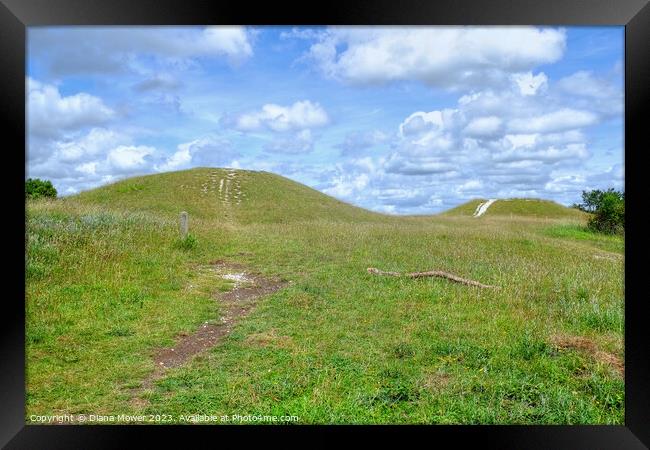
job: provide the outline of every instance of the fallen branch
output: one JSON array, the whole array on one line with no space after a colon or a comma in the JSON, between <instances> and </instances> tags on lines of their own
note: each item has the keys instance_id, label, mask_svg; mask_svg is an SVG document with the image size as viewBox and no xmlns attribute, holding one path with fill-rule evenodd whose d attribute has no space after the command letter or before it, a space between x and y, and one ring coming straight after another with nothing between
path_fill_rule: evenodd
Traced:
<instances>
[{"instance_id":1,"label":"fallen branch","mask_svg":"<svg viewBox=\"0 0 650 450\"><path fill-rule=\"evenodd\" d=\"M483 288L498 288L497 286L487 285L471 280L462 278L446 272L437 270L421 272L405 273L386 271L382 271L376 268L368 268L367 271L372 274L389 276L413 278L432 277L439 277L448 279L452 281L467 285Z\"/></svg>"}]
</instances>

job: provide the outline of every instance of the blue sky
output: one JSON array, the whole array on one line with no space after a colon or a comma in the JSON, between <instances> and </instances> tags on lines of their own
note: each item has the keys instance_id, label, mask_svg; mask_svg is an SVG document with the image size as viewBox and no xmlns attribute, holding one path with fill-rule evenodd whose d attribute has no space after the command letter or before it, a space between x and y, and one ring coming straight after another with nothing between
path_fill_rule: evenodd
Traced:
<instances>
[{"instance_id":1,"label":"blue sky","mask_svg":"<svg viewBox=\"0 0 650 450\"><path fill-rule=\"evenodd\" d=\"M398 214L432 214L474 198L541 197L567 204L579 201L581 190L623 186L623 27L179 27L37 27L28 29L27 88L27 176L51 179L60 193L67 195L131 176L204 166L229 167L276 172L348 202L377 211Z\"/></svg>"}]
</instances>

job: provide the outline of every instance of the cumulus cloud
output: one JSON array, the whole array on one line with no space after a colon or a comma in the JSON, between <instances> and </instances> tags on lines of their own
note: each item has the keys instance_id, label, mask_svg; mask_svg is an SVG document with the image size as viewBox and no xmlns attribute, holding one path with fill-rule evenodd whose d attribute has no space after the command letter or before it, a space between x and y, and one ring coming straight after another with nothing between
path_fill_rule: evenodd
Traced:
<instances>
[{"instance_id":1,"label":"cumulus cloud","mask_svg":"<svg viewBox=\"0 0 650 450\"><path fill-rule=\"evenodd\" d=\"M70 139L57 141L53 144L54 150L54 157L63 162L76 162L88 159L106 153L109 149L114 148L121 144L131 143L131 139L128 135L104 128L92 128L89 132L74 139Z\"/></svg>"},{"instance_id":2,"label":"cumulus cloud","mask_svg":"<svg viewBox=\"0 0 650 450\"><path fill-rule=\"evenodd\" d=\"M86 127L106 123L116 114L110 107L106 106L101 99L83 92L68 96L62 96L57 87L53 85L42 83L31 78L27 78L27 123L30 134L34 136L49 137L57 136L66 131L73 131Z\"/></svg>"},{"instance_id":3,"label":"cumulus cloud","mask_svg":"<svg viewBox=\"0 0 650 450\"><path fill-rule=\"evenodd\" d=\"M545 90L547 86L548 77L542 72L534 76L531 71L524 73L518 73L511 75L512 80L514 80L518 87L522 95L534 95L541 91Z\"/></svg>"},{"instance_id":4,"label":"cumulus cloud","mask_svg":"<svg viewBox=\"0 0 650 450\"><path fill-rule=\"evenodd\" d=\"M298 28L294 27L289 31L283 31L280 35L280 39L284 40L291 39L317 39L321 36L321 32L317 30L308 28Z\"/></svg>"},{"instance_id":5,"label":"cumulus cloud","mask_svg":"<svg viewBox=\"0 0 650 450\"><path fill-rule=\"evenodd\" d=\"M567 96L544 77L537 76L537 87L534 93L521 83L532 79L512 76L509 85L499 90L491 89L475 91L460 97L455 107L428 111L417 111L404 118L388 145L391 150L388 154L365 157L362 165L357 157L341 167L345 170L329 175L330 184L326 186L328 192L344 200L373 205L374 209L391 212L425 213L454 206L463 201L478 197L538 197L551 198L568 204L576 201L582 189L599 184L588 173L575 175L593 155L585 129L603 122L607 116L598 112L568 106L561 100ZM352 182L365 173L369 175L369 180L361 190ZM603 176L597 180L603 185L612 183L613 178L609 172L609 181Z\"/></svg>"},{"instance_id":6,"label":"cumulus cloud","mask_svg":"<svg viewBox=\"0 0 650 450\"><path fill-rule=\"evenodd\" d=\"M154 166L155 170L161 172L179 170L195 166L232 166L233 159L234 160L242 155L233 149L232 144L228 140L216 136L208 135L189 142L179 144L176 151L162 162Z\"/></svg>"},{"instance_id":7,"label":"cumulus cloud","mask_svg":"<svg viewBox=\"0 0 650 450\"><path fill-rule=\"evenodd\" d=\"M195 40L196 46L194 49L184 49L190 56L195 54L204 55L217 55L224 54L232 58L238 59L252 56L253 53L250 34L245 28L237 26L209 26L204 29L201 36Z\"/></svg>"},{"instance_id":8,"label":"cumulus cloud","mask_svg":"<svg viewBox=\"0 0 650 450\"><path fill-rule=\"evenodd\" d=\"M439 157L422 157L411 159L405 157L397 153L393 153L386 162L385 166L385 170L390 173L397 173L407 175L442 174L453 172L458 165Z\"/></svg>"},{"instance_id":9,"label":"cumulus cloud","mask_svg":"<svg viewBox=\"0 0 650 450\"><path fill-rule=\"evenodd\" d=\"M152 146L137 144L130 135L103 128L95 128L77 137L51 143L47 158L37 162L33 160L28 166L29 176L51 179L59 191L68 194L118 180L123 177L158 172L178 170L200 166L213 166L217 167L232 166L234 161L241 156L227 139L213 135L208 135L178 145L173 153L168 154Z\"/></svg>"},{"instance_id":10,"label":"cumulus cloud","mask_svg":"<svg viewBox=\"0 0 650 450\"><path fill-rule=\"evenodd\" d=\"M615 164L607 168L595 171L589 171L582 169L569 171L560 169L551 173L548 180L544 186L544 192L567 205L578 201L583 190L603 189L607 189L612 187L616 189L624 189L624 172L622 164Z\"/></svg>"},{"instance_id":11,"label":"cumulus cloud","mask_svg":"<svg viewBox=\"0 0 650 450\"><path fill-rule=\"evenodd\" d=\"M162 64L178 68L190 66L192 58L224 58L231 63L239 63L253 55L252 40L252 32L241 26L212 26L204 28L192 27L99 27L33 28L28 31L28 52L43 61L54 76L106 74L128 71L139 73L143 70L141 58L155 58Z\"/></svg>"},{"instance_id":12,"label":"cumulus cloud","mask_svg":"<svg viewBox=\"0 0 650 450\"><path fill-rule=\"evenodd\" d=\"M107 161L117 173L131 173L139 171L146 167L149 161L147 157L151 156L155 151L154 147L142 146L120 146L108 152Z\"/></svg>"},{"instance_id":13,"label":"cumulus cloud","mask_svg":"<svg viewBox=\"0 0 650 450\"><path fill-rule=\"evenodd\" d=\"M492 160L497 162L526 161L530 160L548 163L556 163L564 160L577 161L586 159L589 155L585 143L571 143L561 146L524 147L505 149L493 154Z\"/></svg>"},{"instance_id":14,"label":"cumulus cloud","mask_svg":"<svg viewBox=\"0 0 650 450\"><path fill-rule=\"evenodd\" d=\"M502 121L499 117L493 116L489 116L485 117L479 117L471 120L464 129L464 133L469 136L476 137L486 137L497 135L501 131L502 125Z\"/></svg>"},{"instance_id":15,"label":"cumulus cloud","mask_svg":"<svg viewBox=\"0 0 650 450\"><path fill-rule=\"evenodd\" d=\"M562 109L544 114L525 118L516 118L509 121L508 125L508 129L513 132L520 133L531 133L535 132L548 133L580 128L592 125L598 121L598 117L593 112L576 110L571 108L562 108Z\"/></svg>"},{"instance_id":16,"label":"cumulus cloud","mask_svg":"<svg viewBox=\"0 0 650 450\"><path fill-rule=\"evenodd\" d=\"M73 193L127 176L151 172L152 161L157 157L158 151L153 147L134 144L133 139L130 135L106 128L92 128L91 130L55 139L45 140L29 140L27 151L30 162L27 167L28 176L46 178L51 180L59 191L65 194ZM38 158L31 157L34 152L40 154ZM34 148L34 145L44 145L42 149Z\"/></svg>"},{"instance_id":17,"label":"cumulus cloud","mask_svg":"<svg viewBox=\"0 0 650 450\"><path fill-rule=\"evenodd\" d=\"M598 76L590 71L580 71L559 80L556 84L557 95L562 97L566 103L570 103L574 107L591 111L610 118L615 117L622 117L624 110L624 100L622 78L620 75L607 77L605 76Z\"/></svg>"},{"instance_id":18,"label":"cumulus cloud","mask_svg":"<svg viewBox=\"0 0 650 450\"><path fill-rule=\"evenodd\" d=\"M275 131L290 131L324 126L329 122L329 118L325 110L317 103L313 103L308 100L296 101L293 105L285 106L274 104L266 104L259 110L237 115L224 116L222 123L224 126L236 129L242 131L256 131L265 129Z\"/></svg>"},{"instance_id":19,"label":"cumulus cloud","mask_svg":"<svg viewBox=\"0 0 650 450\"><path fill-rule=\"evenodd\" d=\"M621 92L609 81L603 78L595 76L591 71L578 71L571 75L563 78L558 81L557 85L562 92L567 94L595 98L608 98L617 97Z\"/></svg>"},{"instance_id":20,"label":"cumulus cloud","mask_svg":"<svg viewBox=\"0 0 650 450\"><path fill-rule=\"evenodd\" d=\"M565 30L559 29L524 27L438 27L332 27L318 34L307 55L307 59L313 61L324 75L342 81L354 84L366 84L418 80L427 84L451 89L496 85L505 82L510 74L525 72L539 65L556 62L562 57L566 46ZM535 77L535 83L540 83L541 79Z\"/></svg>"},{"instance_id":21,"label":"cumulus cloud","mask_svg":"<svg viewBox=\"0 0 650 450\"><path fill-rule=\"evenodd\" d=\"M493 171L496 164L530 162L552 165L565 161L570 162L585 160L590 156L584 136L580 129L597 123L599 118L596 114L586 111L557 107L545 97L532 96L520 89L518 80L513 79L511 89L499 92L479 93L461 97L456 108L425 112L421 111L409 115L399 126L398 141L393 144L394 151L386 161L385 168L387 172L406 175L444 174L449 177L456 174L481 175L502 183L506 179ZM501 106L495 109L494 104L521 106L511 109ZM521 168L509 167L511 171Z\"/></svg>"},{"instance_id":22,"label":"cumulus cloud","mask_svg":"<svg viewBox=\"0 0 650 450\"><path fill-rule=\"evenodd\" d=\"M95 175L97 170L98 163L96 162L90 162L82 164L81 164L75 167L75 170L84 174L91 175Z\"/></svg>"},{"instance_id":23,"label":"cumulus cloud","mask_svg":"<svg viewBox=\"0 0 650 450\"><path fill-rule=\"evenodd\" d=\"M370 180L369 176L364 173L356 175L341 174L331 180L331 186L322 190L330 195L340 198L348 198L354 193L365 188L368 184Z\"/></svg>"}]
</instances>

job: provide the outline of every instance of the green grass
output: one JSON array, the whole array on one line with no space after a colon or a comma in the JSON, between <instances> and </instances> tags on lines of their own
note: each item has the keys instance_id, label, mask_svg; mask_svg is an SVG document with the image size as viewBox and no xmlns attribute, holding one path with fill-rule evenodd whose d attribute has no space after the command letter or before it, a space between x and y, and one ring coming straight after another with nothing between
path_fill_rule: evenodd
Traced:
<instances>
[{"instance_id":1,"label":"green grass","mask_svg":"<svg viewBox=\"0 0 650 450\"><path fill-rule=\"evenodd\" d=\"M582 242L607 251L614 252L623 253L624 249L624 242L620 236L610 235L602 233L593 232L583 224L577 223L571 223L567 224L559 224L548 227L545 231L545 234L552 237L560 238L577 242Z\"/></svg>"},{"instance_id":2,"label":"green grass","mask_svg":"<svg viewBox=\"0 0 650 450\"><path fill-rule=\"evenodd\" d=\"M587 337L603 351L623 357L623 238L582 235L579 216L486 215L479 219L464 216L392 217L361 210L273 174L239 171L242 203L224 204L210 184L212 171L224 178L226 170L200 169L131 179L69 198L27 203L27 414L79 413L110 414L237 414L296 415L302 423L623 424L625 385L616 371L584 351L554 348L552 336L567 335ZM130 403L132 393L153 370L153 350L173 343L174 337L220 315L212 294L229 288L227 283L196 268L217 259L242 263L257 271L293 281L288 287L265 298L220 344L162 378L145 395L150 404L139 408ZM480 290L438 279L407 280L367 274L366 267L400 271L440 269L502 288L498 290ZM177 218L180 211L188 211L195 245L179 245ZM267 336L263 346L257 336Z\"/></svg>"}]
</instances>

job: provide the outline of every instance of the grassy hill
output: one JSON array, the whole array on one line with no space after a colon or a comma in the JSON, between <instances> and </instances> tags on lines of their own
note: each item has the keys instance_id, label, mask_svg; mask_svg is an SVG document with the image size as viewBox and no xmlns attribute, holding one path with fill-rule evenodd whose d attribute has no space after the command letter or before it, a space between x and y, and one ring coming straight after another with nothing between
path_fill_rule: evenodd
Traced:
<instances>
[{"instance_id":1,"label":"grassy hill","mask_svg":"<svg viewBox=\"0 0 650 450\"><path fill-rule=\"evenodd\" d=\"M561 218L571 218L579 220L586 220L587 214L579 210L573 208L569 208L552 201L539 199L533 199L515 198L513 199L499 199L491 205L481 217L509 216L520 217L550 218L554 219ZM486 199L474 199L447 211L442 215L457 216L472 216L479 204L488 200Z\"/></svg>"},{"instance_id":2,"label":"grassy hill","mask_svg":"<svg viewBox=\"0 0 650 450\"><path fill-rule=\"evenodd\" d=\"M477 220L469 214L403 218L372 213L338 201L299 184L269 173L212 169L199 169L129 179L70 197L27 202L26 331L27 371L27 414L167 414L179 423L181 414L225 414L296 415L302 423L624 423L624 386L619 364L623 354L623 239L592 235L573 214L540 217L499 215L493 220ZM233 288L233 282L214 274L215 261L226 262L243 271L287 281L285 288L265 297L219 344L147 386L145 382L156 370L156 349L174 346L178 337L196 332L204 323L219 323L224 311L215 295ZM370 275L368 266L388 271L442 270L487 284L500 289L478 289L438 278L408 279ZM190 212L190 232L198 239L195 246L183 246L178 237L178 212Z\"/></svg>"},{"instance_id":3,"label":"grassy hill","mask_svg":"<svg viewBox=\"0 0 650 450\"><path fill-rule=\"evenodd\" d=\"M472 216L476 210L478 205L488 200L486 199L473 199L469 201L448 210L441 213L442 216Z\"/></svg>"},{"instance_id":4,"label":"grassy hill","mask_svg":"<svg viewBox=\"0 0 650 450\"><path fill-rule=\"evenodd\" d=\"M255 171L211 168L197 168L188 170L132 178L78 194L75 198L82 202L127 210L149 211L171 217L184 210L194 217L243 223L277 223L309 220L316 218L339 221L356 221L379 220L384 216L343 202L304 185L272 173Z\"/></svg>"}]
</instances>

